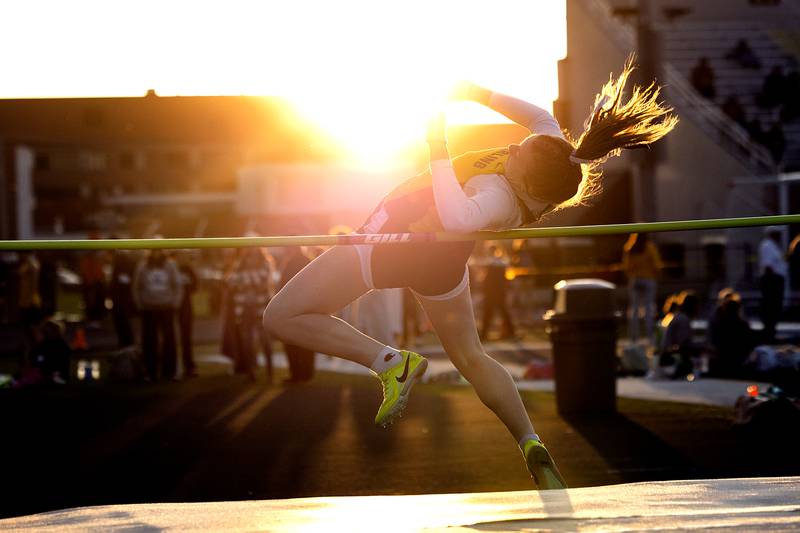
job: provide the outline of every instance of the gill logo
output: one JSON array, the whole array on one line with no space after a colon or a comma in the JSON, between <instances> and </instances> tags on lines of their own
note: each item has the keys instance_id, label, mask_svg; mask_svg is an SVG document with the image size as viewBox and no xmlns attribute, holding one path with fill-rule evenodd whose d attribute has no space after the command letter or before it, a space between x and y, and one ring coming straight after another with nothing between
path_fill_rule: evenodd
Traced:
<instances>
[{"instance_id":1,"label":"gill logo","mask_svg":"<svg viewBox=\"0 0 800 533\"><path fill-rule=\"evenodd\" d=\"M365 238L364 242L369 244L388 243L402 242L406 242L410 241L410 234L406 233L402 233L398 234L390 234L368 235Z\"/></svg>"},{"instance_id":2,"label":"gill logo","mask_svg":"<svg viewBox=\"0 0 800 533\"><path fill-rule=\"evenodd\" d=\"M509 149L501 149L482 157L474 162L474 167L481 169L485 168L498 159L509 154Z\"/></svg>"}]
</instances>

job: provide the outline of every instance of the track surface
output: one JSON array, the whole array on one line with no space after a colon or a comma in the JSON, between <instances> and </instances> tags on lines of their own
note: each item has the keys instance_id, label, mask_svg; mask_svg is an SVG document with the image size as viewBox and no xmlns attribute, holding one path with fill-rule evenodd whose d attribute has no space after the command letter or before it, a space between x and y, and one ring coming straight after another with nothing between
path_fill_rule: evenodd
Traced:
<instances>
[{"instance_id":1,"label":"track surface","mask_svg":"<svg viewBox=\"0 0 800 533\"><path fill-rule=\"evenodd\" d=\"M0 518L91 505L163 502L198 502L352 495L423 494L530 490L531 484L515 443L467 386L428 384L415 386L405 417L388 431L372 426L380 392L377 382L370 377L320 373L311 384L288 387L247 382L235 376L209 375L188 382L43 390L0 391L0 410L3 414L3 484L0 493ZM795 435L777 439L763 433L756 439L731 429L732 410L719 407L620 399L618 416L566 420L556 415L552 393L524 392L527 407L572 488L656 480L799 475Z\"/></svg>"}]
</instances>

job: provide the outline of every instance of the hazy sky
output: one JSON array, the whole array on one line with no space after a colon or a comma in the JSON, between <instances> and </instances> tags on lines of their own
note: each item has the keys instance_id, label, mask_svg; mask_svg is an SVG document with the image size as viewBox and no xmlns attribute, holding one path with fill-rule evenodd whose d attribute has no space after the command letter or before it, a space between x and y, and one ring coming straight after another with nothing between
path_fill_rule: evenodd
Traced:
<instances>
[{"instance_id":1,"label":"hazy sky","mask_svg":"<svg viewBox=\"0 0 800 533\"><path fill-rule=\"evenodd\" d=\"M417 126L421 117L437 106L454 80L469 79L529 100L549 109L557 94L557 60L565 56L565 9L563 0L288 0L284 1L120 0L1 0L0 5L0 45L3 73L0 97L111 96L141 96L151 87L160 95L208 95L231 94L281 95L290 97L299 107L342 135L369 127L378 120L393 121L398 131ZM463 108L454 112L454 120L469 120L471 115Z\"/></svg>"}]
</instances>

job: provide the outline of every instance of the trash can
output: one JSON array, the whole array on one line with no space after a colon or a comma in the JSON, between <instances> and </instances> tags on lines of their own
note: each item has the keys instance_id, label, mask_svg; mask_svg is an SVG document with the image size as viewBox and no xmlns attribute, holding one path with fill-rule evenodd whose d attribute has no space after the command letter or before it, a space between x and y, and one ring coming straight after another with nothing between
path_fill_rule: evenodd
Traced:
<instances>
[{"instance_id":1,"label":"trash can","mask_svg":"<svg viewBox=\"0 0 800 533\"><path fill-rule=\"evenodd\" d=\"M616 411L616 333L619 316L615 311L614 298L615 284L599 279L575 279L559 281L555 286L555 307L544 314L552 346L556 401L558 413L567 414L609 413Z\"/></svg>"}]
</instances>

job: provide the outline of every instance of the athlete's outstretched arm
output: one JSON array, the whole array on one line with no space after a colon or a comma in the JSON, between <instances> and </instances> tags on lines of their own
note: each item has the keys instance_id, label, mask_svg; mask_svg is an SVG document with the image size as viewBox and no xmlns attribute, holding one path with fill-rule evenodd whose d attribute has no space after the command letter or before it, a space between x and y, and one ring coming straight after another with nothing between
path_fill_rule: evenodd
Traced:
<instances>
[{"instance_id":1,"label":"athlete's outstretched arm","mask_svg":"<svg viewBox=\"0 0 800 533\"><path fill-rule=\"evenodd\" d=\"M557 121L547 110L530 103L508 95L490 90L470 82L462 82L453 94L454 99L469 100L481 104L505 116L516 123L525 127L533 133L557 136L563 138L563 134Z\"/></svg>"}]
</instances>

